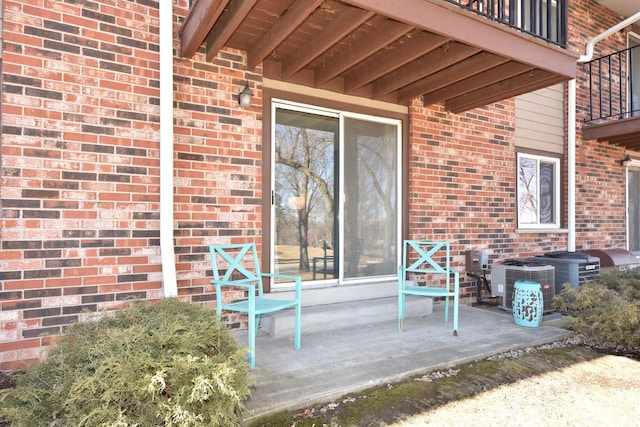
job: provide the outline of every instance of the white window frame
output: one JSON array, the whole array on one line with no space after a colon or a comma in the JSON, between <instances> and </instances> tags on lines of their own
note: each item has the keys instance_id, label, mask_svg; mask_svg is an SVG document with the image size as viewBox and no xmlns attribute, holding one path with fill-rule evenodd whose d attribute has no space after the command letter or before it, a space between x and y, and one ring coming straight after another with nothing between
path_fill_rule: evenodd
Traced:
<instances>
[{"instance_id":1,"label":"white window frame","mask_svg":"<svg viewBox=\"0 0 640 427\"><path fill-rule=\"evenodd\" d=\"M516 160L516 206L518 225L518 229L560 229L561 223L561 212L562 200L560 183L562 175L560 159L556 157L537 154L533 154L525 152L518 152ZM536 176L540 177L540 164L541 162L554 164L554 180L553 184L554 203L553 212L554 218L554 222L550 223L540 223L540 205L539 201L540 189L540 182L538 181L536 190L538 199L536 204L538 210L536 214L538 219L537 223L522 223L521 219L522 217L520 210L520 199L519 170L520 160L522 157L529 158L536 161Z\"/></svg>"}]
</instances>

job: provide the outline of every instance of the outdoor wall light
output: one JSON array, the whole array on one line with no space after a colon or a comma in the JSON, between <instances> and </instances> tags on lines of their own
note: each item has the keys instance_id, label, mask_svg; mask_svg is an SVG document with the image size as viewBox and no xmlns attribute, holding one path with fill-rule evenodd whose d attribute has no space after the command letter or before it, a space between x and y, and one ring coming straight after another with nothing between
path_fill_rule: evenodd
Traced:
<instances>
[{"instance_id":1,"label":"outdoor wall light","mask_svg":"<svg viewBox=\"0 0 640 427\"><path fill-rule=\"evenodd\" d=\"M625 167L640 167L640 158L627 154L625 158L620 160L620 164Z\"/></svg>"},{"instance_id":2,"label":"outdoor wall light","mask_svg":"<svg viewBox=\"0 0 640 427\"><path fill-rule=\"evenodd\" d=\"M250 107L252 102L252 95L251 90L250 90L248 81L247 81L243 90L237 95L238 99L238 102L241 107Z\"/></svg>"}]
</instances>

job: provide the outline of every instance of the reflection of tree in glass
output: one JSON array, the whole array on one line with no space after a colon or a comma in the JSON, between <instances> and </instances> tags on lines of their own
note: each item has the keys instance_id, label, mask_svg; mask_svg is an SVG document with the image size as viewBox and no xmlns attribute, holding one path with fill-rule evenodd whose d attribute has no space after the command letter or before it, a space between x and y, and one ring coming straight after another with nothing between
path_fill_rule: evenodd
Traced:
<instances>
[{"instance_id":1,"label":"reflection of tree in glass","mask_svg":"<svg viewBox=\"0 0 640 427\"><path fill-rule=\"evenodd\" d=\"M363 236L367 241L364 246L365 254L370 260L383 264L382 270L375 273L392 273L395 268L396 224L396 157L395 128L389 128L378 137L371 137L359 136L357 144L359 173L358 177L360 190L359 205L358 210L362 213L358 219L359 236ZM392 271L387 271L387 264L391 265Z\"/></svg>"},{"instance_id":2,"label":"reflection of tree in glass","mask_svg":"<svg viewBox=\"0 0 640 427\"><path fill-rule=\"evenodd\" d=\"M536 222L537 214L537 185L536 162L533 158L521 157L519 159L518 183L519 193L520 221L524 223L531 223Z\"/></svg>"},{"instance_id":3,"label":"reflection of tree in glass","mask_svg":"<svg viewBox=\"0 0 640 427\"><path fill-rule=\"evenodd\" d=\"M297 217L297 243L299 247L299 271L306 272L310 270L308 253L310 221L322 224L328 222L328 236L333 243L333 220L334 204L333 189L334 133L293 126L277 125L275 157L276 167L276 192L279 196L277 233L279 244L293 244L292 231L293 220L289 212L295 210Z\"/></svg>"},{"instance_id":4,"label":"reflection of tree in glass","mask_svg":"<svg viewBox=\"0 0 640 427\"><path fill-rule=\"evenodd\" d=\"M554 222L553 189L553 170L554 166L553 164L541 162L540 167L540 223L547 224Z\"/></svg>"}]
</instances>

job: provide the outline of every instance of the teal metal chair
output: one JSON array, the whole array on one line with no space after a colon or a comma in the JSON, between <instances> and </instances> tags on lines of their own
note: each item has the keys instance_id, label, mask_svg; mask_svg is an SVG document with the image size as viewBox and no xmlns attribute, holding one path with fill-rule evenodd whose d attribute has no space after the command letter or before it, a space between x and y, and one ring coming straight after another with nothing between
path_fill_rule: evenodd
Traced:
<instances>
[{"instance_id":1,"label":"teal metal chair","mask_svg":"<svg viewBox=\"0 0 640 427\"><path fill-rule=\"evenodd\" d=\"M261 273L255 243L243 244L210 245L210 252L213 270L213 278L211 282L216 288L216 303L218 321L221 321L222 311L233 311L248 314L248 345L249 349L248 360L251 367L255 367L255 340L260 321L261 315L291 308L295 309L294 346L296 350L300 349L301 337L301 279L297 276L278 274ZM263 281L264 277L293 279L295 286L295 298L285 300L267 297L263 291ZM239 288L244 288L247 298L242 300L234 301L224 304L222 291L224 287Z\"/></svg>"},{"instance_id":2,"label":"teal metal chair","mask_svg":"<svg viewBox=\"0 0 640 427\"><path fill-rule=\"evenodd\" d=\"M407 295L423 296L436 298L445 297L445 305L444 320L448 323L450 301L453 296L453 333L456 337L458 333L459 278L458 272L450 267L450 246L448 242L437 242L405 240L403 246L403 261L399 268L399 331L403 331L403 323L405 315L405 299ZM419 286L418 282L426 281L426 286ZM412 279L407 281L407 275L411 275Z\"/></svg>"}]
</instances>

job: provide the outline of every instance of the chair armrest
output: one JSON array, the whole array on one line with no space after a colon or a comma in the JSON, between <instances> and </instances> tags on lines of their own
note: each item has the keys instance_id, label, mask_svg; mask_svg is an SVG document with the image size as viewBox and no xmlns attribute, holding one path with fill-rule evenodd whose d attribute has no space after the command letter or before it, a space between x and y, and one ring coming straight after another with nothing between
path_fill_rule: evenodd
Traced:
<instances>
[{"instance_id":1,"label":"chair armrest","mask_svg":"<svg viewBox=\"0 0 640 427\"><path fill-rule=\"evenodd\" d=\"M255 279L250 279L231 281L227 281L212 279L211 283L215 285L217 289L223 287L240 287L248 289L246 290L251 290L255 289L255 285L256 281Z\"/></svg>"},{"instance_id":2,"label":"chair armrest","mask_svg":"<svg viewBox=\"0 0 640 427\"><path fill-rule=\"evenodd\" d=\"M274 273L262 273L260 274L264 277L277 278L283 278L292 279L297 282L301 281L300 280L300 277L295 275L291 275Z\"/></svg>"},{"instance_id":3,"label":"chair armrest","mask_svg":"<svg viewBox=\"0 0 640 427\"><path fill-rule=\"evenodd\" d=\"M248 279L232 281L227 281L212 279L211 283L215 285L216 291L216 295L221 295L222 293L221 289L224 287L235 287L246 288L250 301L254 301L256 290L256 285L257 283L255 279ZM216 300L222 301L216 296Z\"/></svg>"},{"instance_id":4,"label":"chair armrest","mask_svg":"<svg viewBox=\"0 0 640 427\"><path fill-rule=\"evenodd\" d=\"M451 268L450 270L450 274L453 274L454 278L454 287L457 293L458 291L459 293L459 272L455 269Z\"/></svg>"},{"instance_id":5,"label":"chair armrest","mask_svg":"<svg viewBox=\"0 0 640 427\"><path fill-rule=\"evenodd\" d=\"M239 287L247 290L248 297L248 301L250 309L249 313L250 315L255 308L256 292L256 279L248 279L233 281L227 281L212 279L211 283L215 285L216 291L216 308L218 321L220 321L222 311L224 307L222 299L222 287Z\"/></svg>"},{"instance_id":6,"label":"chair armrest","mask_svg":"<svg viewBox=\"0 0 640 427\"><path fill-rule=\"evenodd\" d=\"M272 278L291 279L294 281L295 287L295 295L297 300L301 299L300 298L301 290L301 279L299 276L283 274L273 273L261 273L261 276L266 277Z\"/></svg>"}]
</instances>

